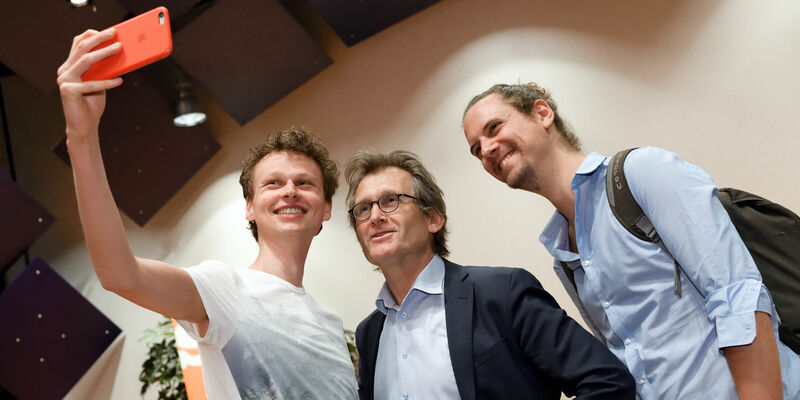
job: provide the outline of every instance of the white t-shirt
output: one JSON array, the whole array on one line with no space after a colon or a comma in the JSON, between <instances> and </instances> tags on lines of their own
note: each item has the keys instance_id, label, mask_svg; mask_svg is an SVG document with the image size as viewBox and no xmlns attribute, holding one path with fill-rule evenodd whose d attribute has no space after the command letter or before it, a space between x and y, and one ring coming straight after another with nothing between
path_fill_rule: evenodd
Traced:
<instances>
[{"instance_id":1,"label":"white t-shirt","mask_svg":"<svg viewBox=\"0 0 800 400\"><path fill-rule=\"evenodd\" d=\"M341 319L332 312L320 306L306 291L268 273L247 269L233 269L218 261L204 261L200 265L187 269L199 292L209 318L209 324L205 337L199 337L197 324L183 320L178 321L192 338L198 341L206 392L209 399L270 399L358 399L358 394L354 371L344 338Z\"/></svg>"}]
</instances>

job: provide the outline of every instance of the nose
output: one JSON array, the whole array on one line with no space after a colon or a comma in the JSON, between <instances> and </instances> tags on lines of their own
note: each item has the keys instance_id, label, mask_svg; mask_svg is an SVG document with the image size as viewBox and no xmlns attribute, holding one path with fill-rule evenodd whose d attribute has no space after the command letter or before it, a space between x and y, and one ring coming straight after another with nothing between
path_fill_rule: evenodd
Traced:
<instances>
[{"instance_id":1,"label":"nose","mask_svg":"<svg viewBox=\"0 0 800 400\"><path fill-rule=\"evenodd\" d=\"M481 154L482 158L490 157L495 154L498 146L496 142L490 138L484 136L480 138Z\"/></svg>"},{"instance_id":2,"label":"nose","mask_svg":"<svg viewBox=\"0 0 800 400\"><path fill-rule=\"evenodd\" d=\"M298 191L297 193L297 188L293 181L289 180L285 185L283 189L282 197L294 198L297 197Z\"/></svg>"},{"instance_id":3,"label":"nose","mask_svg":"<svg viewBox=\"0 0 800 400\"><path fill-rule=\"evenodd\" d=\"M373 222L380 222L385 220L386 214L378 205L377 201L371 204L370 215L368 221Z\"/></svg>"}]
</instances>

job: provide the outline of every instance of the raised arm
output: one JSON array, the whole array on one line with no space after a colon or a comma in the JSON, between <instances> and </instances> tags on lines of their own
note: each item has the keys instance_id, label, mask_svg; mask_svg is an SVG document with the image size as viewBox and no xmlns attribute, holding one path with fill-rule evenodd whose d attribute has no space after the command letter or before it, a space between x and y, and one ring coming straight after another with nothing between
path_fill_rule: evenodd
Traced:
<instances>
[{"instance_id":1,"label":"raised arm","mask_svg":"<svg viewBox=\"0 0 800 400\"><path fill-rule=\"evenodd\" d=\"M134 257L128 243L123 224L109 187L101 154L98 132L100 118L104 110L106 98L105 91L123 84L121 78L102 81L81 82L81 75L93 64L120 51L120 43L92 52L94 47L113 38L114 33L111 29L101 32L88 30L74 39L68 59L58 69L58 81L66 123L67 145L73 169L80 218L85 238L95 271L103 287L147 309L179 319L189 320L203 325L207 323L207 315L198 291L188 273L182 269L162 262Z\"/></svg>"}]
</instances>

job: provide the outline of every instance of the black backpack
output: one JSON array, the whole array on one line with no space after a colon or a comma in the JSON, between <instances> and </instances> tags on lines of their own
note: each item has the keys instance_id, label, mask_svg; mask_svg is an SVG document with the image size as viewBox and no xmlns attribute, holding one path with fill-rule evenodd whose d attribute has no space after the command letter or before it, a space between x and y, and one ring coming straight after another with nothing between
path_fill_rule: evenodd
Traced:
<instances>
[{"instance_id":1,"label":"black backpack","mask_svg":"<svg viewBox=\"0 0 800 400\"><path fill-rule=\"evenodd\" d=\"M779 205L756 195L732 188L719 189L718 197L752 256L762 276L763 282L770 292L780 319L779 332L780 340L796 353L800 354L800 217L791 211ZM652 224L633 197L624 174L624 161L633 148L618 152L609 162L606 178L606 185L608 201L612 211L622 226L639 239L657 244L673 259L675 266L675 293L680 298L682 290L680 280L680 265L666 248Z\"/></svg>"}]
</instances>

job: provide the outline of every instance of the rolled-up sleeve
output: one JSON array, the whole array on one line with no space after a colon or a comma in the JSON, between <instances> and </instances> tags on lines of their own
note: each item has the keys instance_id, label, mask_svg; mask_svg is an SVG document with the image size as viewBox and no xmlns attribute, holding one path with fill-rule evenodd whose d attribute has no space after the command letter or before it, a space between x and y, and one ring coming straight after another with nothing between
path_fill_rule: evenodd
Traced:
<instances>
[{"instance_id":1,"label":"rolled-up sleeve","mask_svg":"<svg viewBox=\"0 0 800 400\"><path fill-rule=\"evenodd\" d=\"M654 148L643 148L633 152L625 165L625 172L631 185L632 193L654 225L665 245L681 266L681 270L705 298L706 311L710 321L715 324L718 348L751 344L756 336L755 311L763 311L773 316L773 328L777 329L771 297L762 282L760 274L749 252L717 197L717 188L710 176L700 168L684 162L676 154ZM658 184L653 184L652 176L659 176Z\"/></svg>"},{"instance_id":2,"label":"rolled-up sleeve","mask_svg":"<svg viewBox=\"0 0 800 400\"><path fill-rule=\"evenodd\" d=\"M771 298L766 288L760 280L746 279L715 290L706 297L706 310L710 320L714 321L716 326L718 347L723 348L731 346L738 346L751 344L756 336L755 311L761 311L772 315L773 306Z\"/></svg>"}]
</instances>

